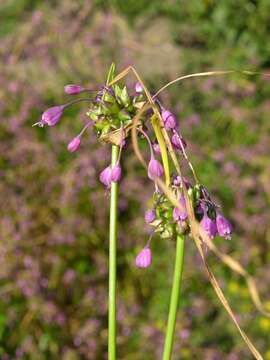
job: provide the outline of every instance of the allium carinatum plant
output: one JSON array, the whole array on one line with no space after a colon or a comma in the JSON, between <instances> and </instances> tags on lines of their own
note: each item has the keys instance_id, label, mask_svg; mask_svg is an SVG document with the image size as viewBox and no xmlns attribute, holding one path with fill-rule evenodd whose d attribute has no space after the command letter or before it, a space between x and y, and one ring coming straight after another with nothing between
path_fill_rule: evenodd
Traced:
<instances>
[{"instance_id":1,"label":"allium carinatum plant","mask_svg":"<svg viewBox=\"0 0 270 360\"><path fill-rule=\"evenodd\" d=\"M261 303L256 288L255 283L242 266L229 256L220 252L213 241L217 235L229 241L232 235L232 225L222 213L221 207L214 202L209 192L199 180L187 154L188 144L182 136L180 123L173 113L159 101L158 95L170 85L186 78L198 76L223 75L232 71L209 72L188 75L176 79L166 85L153 95L147 89L134 68L129 67L116 76L114 63L112 64L105 84L100 86L97 92L76 84L65 85L64 91L73 97L83 93L85 97L76 99L65 104L51 107L43 113L40 121L35 124L41 127L58 125L67 107L84 101L88 106L87 114L89 119L79 134L75 135L67 144L67 150L72 153L78 151L84 134L92 128L101 144L110 144L112 149L111 162L100 173L99 180L110 194L109 258L108 332L108 360L115 360L117 356L116 345L116 294L117 236L119 184L123 175L121 159L125 154L125 149L131 144L149 179L153 183L152 206L144 212L144 220L151 230L149 239L145 239L145 245L137 255L132 265L144 270L150 266L156 266L151 262L155 256L151 249L151 243L157 235L175 247L175 262L167 324L162 359L167 360L171 359L183 267L185 242L187 238L194 240L216 294L240 333L256 360L263 358L241 328L206 260L205 252L208 247L227 265L233 270L245 278L252 298L258 310L268 316ZM136 83L130 90L123 82L128 73L135 75ZM146 159L142 154L139 144L145 141L149 151ZM191 173L183 174L182 167L183 161L188 164Z\"/></svg>"}]
</instances>

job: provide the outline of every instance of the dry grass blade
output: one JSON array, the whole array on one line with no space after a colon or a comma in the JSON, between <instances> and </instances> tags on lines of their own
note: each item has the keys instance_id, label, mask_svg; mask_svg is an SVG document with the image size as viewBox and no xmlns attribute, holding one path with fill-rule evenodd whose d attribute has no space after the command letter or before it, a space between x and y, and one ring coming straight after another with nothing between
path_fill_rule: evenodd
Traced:
<instances>
[{"instance_id":1,"label":"dry grass blade","mask_svg":"<svg viewBox=\"0 0 270 360\"><path fill-rule=\"evenodd\" d=\"M219 70L215 71L203 72L198 73L190 74L179 77L171 81L165 85L157 91L153 98L157 97L158 95L168 87L173 84L185 79L198 77L213 76L225 75L227 74L238 73L247 75L252 76L257 75L266 76L270 77L270 74L266 73L253 71L243 70Z\"/></svg>"}]
</instances>

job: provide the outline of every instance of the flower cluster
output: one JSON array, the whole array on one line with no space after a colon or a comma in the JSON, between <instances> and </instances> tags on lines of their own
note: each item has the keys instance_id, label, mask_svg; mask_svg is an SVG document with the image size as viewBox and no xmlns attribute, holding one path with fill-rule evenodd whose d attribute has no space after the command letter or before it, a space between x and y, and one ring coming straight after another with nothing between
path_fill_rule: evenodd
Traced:
<instances>
[{"instance_id":1,"label":"flower cluster","mask_svg":"<svg viewBox=\"0 0 270 360\"><path fill-rule=\"evenodd\" d=\"M136 266L146 269L151 263L152 257L150 247L152 235L157 232L164 239L173 239L179 234L189 234L190 227L183 190L184 185L188 191L188 195L192 205L196 219L200 222L201 226L211 239L217 235L230 239L232 229L230 223L225 219L211 199L207 190L195 179L195 185L179 176L173 178L169 187L179 202L178 206L174 207L165 194L161 193L157 184L157 179L162 178L164 174L164 168L159 159L161 152L160 144L155 137L152 141L147 126L147 121L153 112L145 112L141 117L137 130L148 143L150 156L148 166L148 178L154 182L155 188L153 198L154 207L145 213L145 222L154 228L147 244L136 257ZM120 163L122 153L128 139L128 129L132 124L133 120L137 113L148 101L142 84L137 81L130 95L126 86L121 86L117 84L101 86L94 97L78 98L66 104L51 107L42 114L41 120L33 125L44 126L55 126L59 121L67 107L82 101L88 101L89 107L87 113L89 120L82 129L80 133L71 140L67 146L68 151L72 153L77 151L81 143L81 137L92 124L99 140L111 142L110 137L115 134L120 150L116 164L107 166L100 174L99 179L106 188L110 189L112 182L120 182L122 171ZM185 149L187 145L180 132L177 119L172 112L164 108L158 99L153 97L156 108L159 112L173 149L188 160ZM64 89L66 94L75 95L85 92L89 94L93 91L80 85L66 85Z\"/></svg>"},{"instance_id":2,"label":"flower cluster","mask_svg":"<svg viewBox=\"0 0 270 360\"><path fill-rule=\"evenodd\" d=\"M161 238L168 239L173 239L179 234L183 234L188 235L190 231L190 226L188 217L186 204L183 192L183 185L182 180L179 176L176 177L171 185L171 190L180 203L178 207L173 206L172 204L165 195L158 192L154 193L154 203L153 208L146 211L145 216L145 222L154 228L154 232L159 234ZM227 239L231 239L232 227L228 220L221 214L217 206L213 203L207 190L201 185L197 184L193 186L187 181L184 179L185 184L184 185L187 189L188 197L191 202L195 216L203 229L211 239L218 235ZM136 265L139 267L148 267L151 263L151 259L150 240L146 247L139 254L136 259ZM144 261L140 261L141 257Z\"/></svg>"}]
</instances>

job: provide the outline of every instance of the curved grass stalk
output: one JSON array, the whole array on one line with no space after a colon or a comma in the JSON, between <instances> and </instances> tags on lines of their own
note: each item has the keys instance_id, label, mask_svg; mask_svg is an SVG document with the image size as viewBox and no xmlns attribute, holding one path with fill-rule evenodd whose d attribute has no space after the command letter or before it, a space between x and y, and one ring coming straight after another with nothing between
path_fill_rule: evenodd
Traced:
<instances>
[{"instance_id":1,"label":"curved grass stalk","mask_svg":"<svg viewBox=\"0 0 270 360\"><path fill-rule=\"evenodd\" d=\"M182 278L183 265L184 261L184 235L178 235L176 241L176 251L175 260L174 273L171 294L169 312L165 340L162 360L170 360L171 358L173 347L175 328L177 316L177 312L179 303L181 282Z\"/></svg>"}]
</instances>

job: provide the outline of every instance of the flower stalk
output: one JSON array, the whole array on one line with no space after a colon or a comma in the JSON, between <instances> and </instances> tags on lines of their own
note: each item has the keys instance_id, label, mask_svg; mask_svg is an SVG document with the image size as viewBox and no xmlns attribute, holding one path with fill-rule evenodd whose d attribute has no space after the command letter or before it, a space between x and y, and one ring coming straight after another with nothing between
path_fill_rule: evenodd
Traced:
<instances>
[{"instance_id":1,"label":"flower stalk","mask_svg":"<svg viewBox=\"0 0 270 360\"><path fill-rule=\"evenodd\" d=\"M117 274L116 270L117 262L117 235L118 211L117 213L118 205L118 183L112 181L111 186L110 209L110 218L109 241L109 286L108 309L108 360L116 360L116 280ZM118 160L119 151L119 147L115 145L112 145L112 149L111 164L112 167L116 165Z\"/></svg>"},{"instance_id":2,"label":"flower stalk","mask_svg":"<svg viewBox=\"0 0 270 360\"><path fill-rule=\"evenodd\" d=\"M170 360L171 358L173 347L175 328L180 295L180 291L182 276L184 257L184 235L178 235L176 241L176 251L175 260L174 273L171 294L167 327L165 338L164 348L162 360Z\"/></svg>"}]
</instances>

